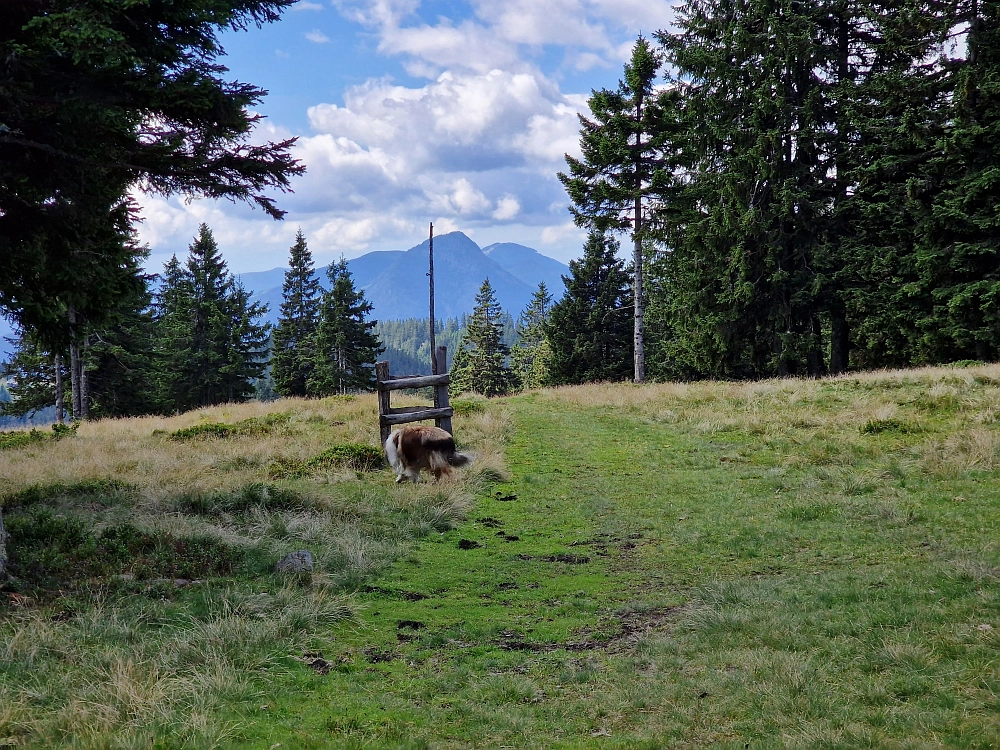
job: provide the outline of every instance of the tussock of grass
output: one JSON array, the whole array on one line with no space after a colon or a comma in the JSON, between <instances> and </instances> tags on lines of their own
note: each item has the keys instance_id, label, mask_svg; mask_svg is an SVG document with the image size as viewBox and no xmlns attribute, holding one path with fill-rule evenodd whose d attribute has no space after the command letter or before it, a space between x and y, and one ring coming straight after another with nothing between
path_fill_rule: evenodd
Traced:
<instances>
[{"instance_id":1,"label":"tussock of grass","mask_svg":"<svg viewBox=\"0 0 1000 750\"><path fill-rule=\"evenodd\" d=\"M22 448L30 445L48 440L57 440L75 433L79 425L75 423L71 425L53 424L51 434L47 434L37 429L0 432L0 450Z\"/></svg>"},{"instance_id":2,"label":"tussock of grass","mask_svg":"<svg viewBox=\"0 0 1000 750\"><path fill-rule=\"evenodd\" d=\"M82 424L74 441L36 440L0 463L0 482L13 574L0 594L0 741L13 736L21 747L212 747L235 737L225 706L249 703L256 706L271 669L281 674L321 631L351 615L346 597L410 552L415 539L452 529L464 519L482 479L457 471L453 482L397 486L391 473L374 471L382 465L374 395L219 406L174 417L109 420ZM478 454L481 441L496 463L504 437L485 411L455 421L459 439ZM272 572L277 559L298 549L310 549L316 566L311 585L286 585ZM282 460L306 470L269 478L269 469Z\"/></svg>"},{"instance_id":3,"label":"tussock of grass","mask_svg":"<svg viewBox=\"0 0 1000 750\"><path fill-rule=\"evenodd\" d=\"M386 466L382 450L371 445L358 443L347 443L336 445L305 461L279 457L269 464L267 470L269 477L277 479L301 478L309 475L335 471L351 470L357 472L369 472L378 470Z\"/></svg>"},{"instance_id":4,"label":"tussock of grass","mask_svg":"<svg viewBox=\"0 0 1000 750\"><path fill-rule=\"evenodd\" d=\"M251 417L232 424L218 422L199 424L173 431L169 435L169 440L182 441L204 438L257 437L271 434L277 429L288 423L290 415L285 413L270 413L263 417Z\"/></svg>"},{"instance_id":5,"label":"tussock of grass","mask_svg":"<svg viewBox=\"0 0 1000 750\"><path fill-rule=\"evenodd\" d=\"M98 501L106 503L126 501L133 499L139 489L133 484L114 478L97 478L70 483L58 482L47 484L35 484L19 490L0 495L0 506L9 509L38 504L52 504L67 500L84 501Z\"/></svg>"}]
</instances>

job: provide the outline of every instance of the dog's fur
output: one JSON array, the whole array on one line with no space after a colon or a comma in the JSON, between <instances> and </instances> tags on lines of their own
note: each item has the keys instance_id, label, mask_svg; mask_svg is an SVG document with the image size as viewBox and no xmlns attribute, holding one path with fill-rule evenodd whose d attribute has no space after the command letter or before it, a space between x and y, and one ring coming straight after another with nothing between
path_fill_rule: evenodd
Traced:
<instances>
[{"instance_id":1,"label":"dog's fur","mask_svg":"<svg viewBox=\"0 0 1000 750\"><path fill-rule=\"evenodd\" d=\"M453 437L446 430L429 426L405 426L392 433L385 443L385 451L390 465L397 476L397 484L407 478L417 483L421 469L427 469L438 481L443 475L450 476L452 467L462 466L469 463L473 458L469 455L457 452Z\"/></svg>"}]
</instances>

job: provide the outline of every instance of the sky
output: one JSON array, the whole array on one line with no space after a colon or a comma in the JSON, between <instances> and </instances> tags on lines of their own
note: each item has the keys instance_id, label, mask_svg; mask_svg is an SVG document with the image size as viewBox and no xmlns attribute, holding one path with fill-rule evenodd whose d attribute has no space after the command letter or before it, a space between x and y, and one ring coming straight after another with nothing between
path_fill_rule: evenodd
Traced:
<instances>
[{"instance_id":1,"label":"sky","mask_svg":"<svg viewBox=\"0 0 1000 750\"><path fill-rule=\"evenodd\" d=\"M579 120L592 89L616 87L637 36L669 26L673 16L671 0L298 0L276 24L222 35L230 78L252 83L270 92L257 109L265 118L253 137L256 142L298 137L293 153L308 169L292 182L293 193L275 196L287 217L278 223L248 205L219 201L137 195L143 218L138 235L153 251L147 268L156 273L173 252L183 256L202 221L210 225L231 270L241 273L287 266L288 249L300 227L318 265L376 250L404 250L425 240L431 221L437 234L461 229L483 247L494 242L519 242L564 262L581 254L584 235L572 222L565 193L555 174L566 169L564 154L579 154Z\"/></svg>"}]
</instances>

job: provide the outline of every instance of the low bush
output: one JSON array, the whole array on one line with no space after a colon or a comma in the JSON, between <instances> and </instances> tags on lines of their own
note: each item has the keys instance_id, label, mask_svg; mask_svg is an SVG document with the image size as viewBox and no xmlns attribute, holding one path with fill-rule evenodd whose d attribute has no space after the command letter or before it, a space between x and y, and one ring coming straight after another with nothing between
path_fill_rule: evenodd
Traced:
<instances>
[{"instance_id":1,"label":"low bush","mask_svg":"<svg viewBox=\"0 0 1000 750\"><path fill-rule=\"evenodd\" d=\"M353 443L337 444L313 458L303 461L287 458L277 458L268 465L268 476L275 479L299 478L315 473L346 469L360 472L377 471L386 464L381 449L365 444Z\"/></svg>"},{"instance_id":2,"label":"low bush","mask_svg":"<svg viewBox=\"0 0 1000 750\"><path fill-rule=\"evenodd\" d=\"M289 421L290 415L286 413L273 413L260 418L253 417L234 423L204 423L170 432L169 439L176 441L185 441L195 439L213 438L222 439L233 437L257 437L270 434Z\"/></svg>"},{"instance_id":3,"label":"low bush","mask_svg":"<svg viewBox=\"0 0 1000 750\"><path fill-rule=\"evenodd\" d=\"M183 537L164 531L144 531L130 524L121 524L96 533L79 519L56 515L46 509L32 512L13 514L7 519L10 572L23 586L52 590L75 586L93 579L129 575L139 580L158 578L199 578L214 575L231 575L244 569L253 559L250 548L237 546L208 535ZM253 572L258 572L259 565L249 565Z\"/></svg>"},{"instance_id":4,"label":"low bush","mask_svg":"<svg viewBox=\"0 0 1000 750\"><path fill-rule=\"evenodd\" d=\"M921 432L923 430L917 425L911 424L895 418L883 419L874 418L869 420L861 427L860 432L863 434L879 434L887 432L892 432L900 434L909 434Z\"/></svg>"},{"instance_id":5,"label":"low bush","mask_svg":"<svg viewBox=\"0 0 1000 750\"><path fill-rule=\"evenodd\" d=\"M52 434L47 434L34 428L29 431L16 431L0 432L0 450L21 448L31 444L51 439L55 440L75 434L80 423L73 423L72 425L52 424Z\"/></svg>"},{"instance_id":6,"label":"low bush","mask_svg":"<svg viewBox=\"0 0 1000 750\"><path fill-rule=\"evenodd\" d=\"M235 490L204 493L192 493L181 496L177 502L177 508L183 512L199 515L218 517L225 514L232 515L242 514L254 508L271 511L282 510L300 510L312 507L312 501L288 489L261 483L251 483Z\"/></svg>"},{"instance_id":7,"label":"low bush","mask_svg":"<svg viewBox=\"0 0 1000 750\"><path fill-rule=\"evenodd\" d=\"M109 478L86 479L75 483L53 483L32 485L18 491L0 495L0 506L9 509L40 504L52 504L69 499L75 500L86 499L104 503L110 500L116 502L133 498L137 495L138 489L135 485L118 479Z\"/></svg>"}]
</instances>

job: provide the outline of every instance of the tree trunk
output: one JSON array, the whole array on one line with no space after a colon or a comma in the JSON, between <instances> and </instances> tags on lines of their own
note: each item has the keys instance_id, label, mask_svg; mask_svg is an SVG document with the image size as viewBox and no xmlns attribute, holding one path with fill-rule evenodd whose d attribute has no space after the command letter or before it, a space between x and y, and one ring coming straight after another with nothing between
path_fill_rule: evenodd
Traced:
<instances>
[{"instance_id":1,"label":"tree trunk","mask_svg":"<svg viewBox=\"0 0 1000 750\"><path fill-rule=\"evenodd\" d=\"M55 374L54 379L55 381L54 390L56 413L56 419L59 424L64 424L64 388L62 368L62 358L60 353L54 354L54 368Z\"/></svg>"},{"instance_id":2,"label":"tree trunk","mask_svg":"<svg viewBox=\"0 0 1000 750\"><path fill-rule=\"evenodd\" d=\"M5 580L7 575L6 571L7 569L8 559L6 551L6 541L7 537L4 526L3 519L2 508L0 508L0 581Z\"/></svg>"},{"instance_id":3,"label":"tree trunk","mask_svg":"<svg viewBox=\"0 0 1000 750\"><path fill-rule=\"evenodd\" d=\"M89 336L84 337L82 350L80 358L80 372L79 376L80 390L80 416L81 420L85 421L89 419L89 379L87 373L86 366L87 356L89 352Z\"/></svg>"},{"instance_id":4,"label":"tree trunk","mask_svg":"<svg viewBox=\"0 0 1000 750\"><path fill-rule=\"evenodd\" d=\"M645 381L644 323L643 316L643 266L642 243L642 184L643 180L642 167L642 136L641 131L636 133L636 152L635 166L636 188L634 207L633 235L634 245L633 267L634 275L633 289L634 295L634 381L639 384ZM643 99L639 95L636 108L637 122L642 122Z\"/></svg>"},{"instance_id":5,"label":"tree trunk","mask_svg":"<svg viewBox=\"0 0 1000 750\"><path fill-rule=\"evenodd\" d=\"M807 355L807 363L808 373L810 377L819 377L825 374L824 361L822 346L822 331L820 319L817 315L811 316L813 337L812 342Z\"/></svg>"},{"instance_id":6,"label":"tree trunk","mask_svg":"<svg viewBox=\"0 0 1000 750\"><path fill-rule=\"evenodd\" d=\"M79 383L80 361L79 345L76 336L76 325L77 319L75 308L69 306L68 317L70 325L70 364L72 412L71 416L74 421L81 419L80 382Z\"/></svg>"},{"instance_id":7,"label":"tree trunk","mask_svg":"<svg viewBox=\"0 0 1000 750\"><path fill-rule=\"evenodd\" d=\"M845 312L841 309L834 309L831 314L831 341L830 374L839 374L847 372L849 360L849 327Z\"/></svg>"}]
</instances>

